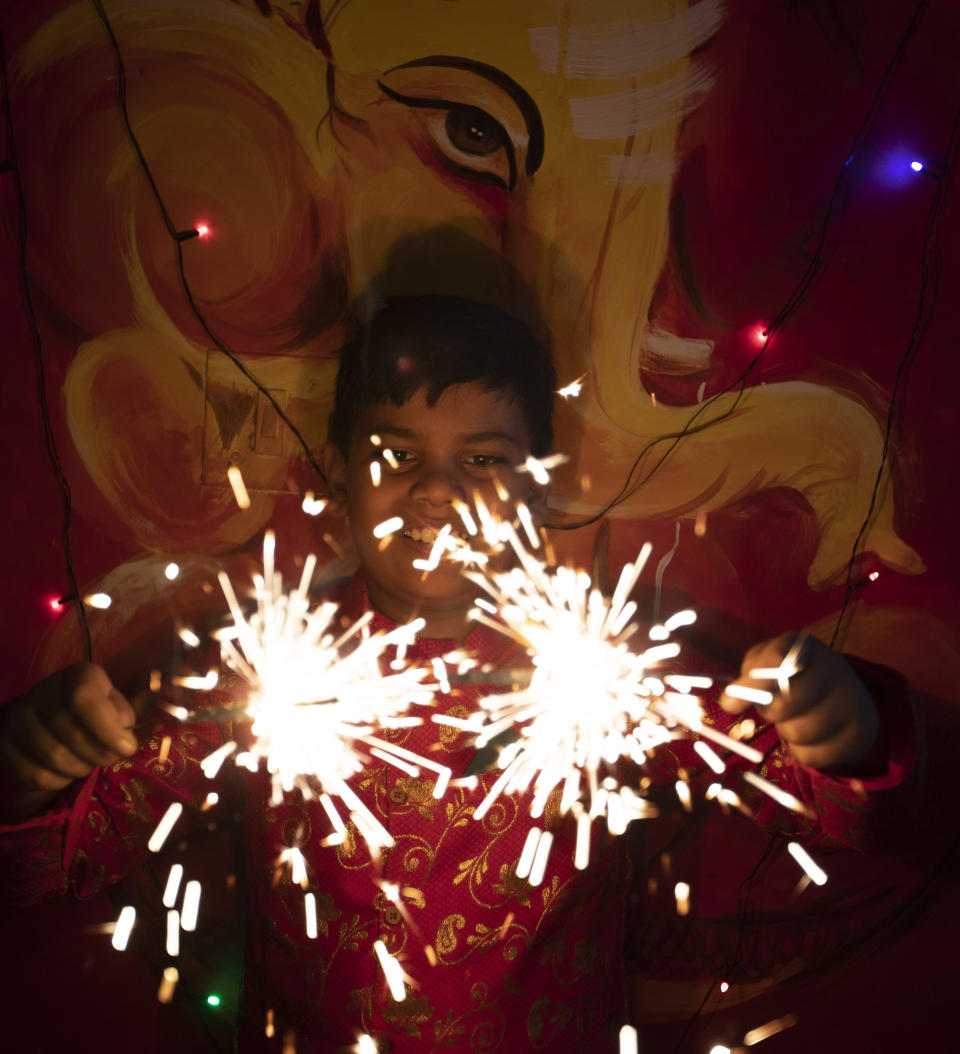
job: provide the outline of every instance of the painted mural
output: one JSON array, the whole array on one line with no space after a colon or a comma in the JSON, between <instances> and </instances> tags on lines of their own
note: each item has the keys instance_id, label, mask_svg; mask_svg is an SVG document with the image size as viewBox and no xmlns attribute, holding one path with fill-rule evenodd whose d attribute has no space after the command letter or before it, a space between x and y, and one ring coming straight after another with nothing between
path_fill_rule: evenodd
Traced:
<instances>
[{"instance_id":1,"label":"painted mural","mask_svg":"<svg viewBox=\"0 0 960 1054\"><path fill-rule=\"evenodd\" d=\"M51 434L71 493L71 557L81 595L106 590L115 604L88 617L94 656L109 661L170 620L205 605L200 589L216 566L243 563L271 524L292 552L321 551L333 576L351 565L342 524L302 512L304 494L324 494L313 462L324 440L338 350L373 296L403 292L447 292L495 299L528 320L552 345L561 382L583 381L579 396L558 399L556 448L569 456L551 487L552 540L562 557L615 570L649 537L657 546L647 585L689 597L723 624L760 636L803 625L864 655L892 662L923 686L950 696L960 665L956 608L960 568L949 525L956 493L956 409L943 395L958 373L948 362L957 332L942 292L957 274L957 197L940 178L957 94L942 45L957 18L935 3L914 28L915 5L698 0L335 0L271 3L262 0L41 0L3 4L8 97L27 232L24 276L38 327L35 341L17 266L17 199L6 183L3 295L12 317L3 352L11 382L4 436L12 464L9 594L23 614L9 630L5 695L83 654L64 566L63 497L44 450L36 368L42 363ZM252 504L240 510L225 477L231 464L240 467ZM943 248L937 290L925 284L931 238ZM175 587L162 574L174 559L184 570Z\"/></svg>"}]
</instances>

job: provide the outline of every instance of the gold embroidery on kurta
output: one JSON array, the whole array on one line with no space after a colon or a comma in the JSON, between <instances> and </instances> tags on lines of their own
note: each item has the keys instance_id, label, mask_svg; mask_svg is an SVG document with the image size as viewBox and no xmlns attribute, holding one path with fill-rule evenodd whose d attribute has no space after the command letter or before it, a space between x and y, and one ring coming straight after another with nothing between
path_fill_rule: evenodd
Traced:
<instances>
[{"instance_id":1,"label":"gold embroidery on kurta","mask_svg":"<svg viewBox=\"0 0 960 1054\"><path fill-rule=\"evenodd\" d=\"M457 940L456 931L465 928L466 918L461 914L456 913L448 916L440 922L434 942L435 950L441 959L449 959L457 948Z\"/></svg>"},{"instance_id":2,"label":"gold embroidery on kurta","mask_svg":"<svg viewBox=\"0 0 960 1054\"><path fill-rule=\"evenodd\" d=\"M500 1049L504 1038L505 1022L502 1012L493 1004L487 1002L489 992L486 984L478 982L470 989L470 997L476 1003L476 1007L456 1017L448 1010L443 1020L434 1022L434 1034L435 1048L444 1047L464 1048L464 1044L457 1042L455 1037L465 1037L470 1026L470 1036L466 1045L473 1051L491 1054ZM469 1021L476 1015L481 1015L480 1021Z\"/></svg>"}]
</instances>

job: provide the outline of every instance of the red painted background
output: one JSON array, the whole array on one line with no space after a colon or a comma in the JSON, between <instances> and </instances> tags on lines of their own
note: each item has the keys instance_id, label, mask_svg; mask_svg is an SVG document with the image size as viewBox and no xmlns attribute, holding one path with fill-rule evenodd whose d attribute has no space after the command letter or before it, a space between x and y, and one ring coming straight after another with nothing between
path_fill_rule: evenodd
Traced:
<instances>
[{"instance_id":1,"label":"red painted background","mask_svg":"<svg viewBox=\"0 0 960 1054\"><path fill-rule=\"evenodd\" d=\"M680 167L674 184L671 255L656 296L656 316L676 332L716 341L708 395L732 381L757 352L756 330L776 317L811 264L823 227L827 230L815 275L796 308L773 337L750 385L805 378L856 390L883 416L899 376L889 454L896 486L898 532L922 557L928 570L913 577L888 571L852 595L851 641L907 673L919 686L960 703L960 550L955 541L960 489L957 391L960 338L960 190L954 168L960 146L952 137L960 104L960 9L949 0L918 5L900 0L865 3L737 1L705 54L721 73L711 93L680 130ZM3 320L0 432L3 438L3 632L0 638L0 698L10 698L31 684L37 648L61 617L49 602L69 593L63 545L64 504L44 443L39 398L41 357L52 426L68 480L85 490L62 416L61 383L81 335L30 280L31 239L43 237L44 217L33 213L26 241L26 272L19 254L18 175L51 149L42 119L24 120L13 99L13 127L0 127L0 316ZM22 1037L9 1049L71 1049L214 1049L189 1018L158 1021L153 967L119 957L84 927L113 918L114 907L104 898L90 905L33 911L5 920L3 1007ZM781 489L752 496L712 516L706 538L695 542L689 522L668 582L707 606L737 615L769 632L834 619L844 599L843 585L814 591L805 582L817 526L796 494ZM839 1022L852 1005L865 1014L871 991L897 1020L929 1019L945 989L948 940L958 933L949 877L940 876L926 892L928 911L904 936L839 981L823 1011ZM138 552L127 535L79 508L70 519L71 553L81 589ZM612 522L611 562L627 559L648 536L665 552L675 537L673 520ZM6 2L1 10L7 59L60 3ZM646 377L662 402L694 403L701 378ZM75 1038L109 1013L113 1034L140 1037L106 1046ZM290 508L283 516L297 545L314 529ZM919 7L919 19L881 91L882 78ZM862 1049L840 1029L825 1050ZM88 71L113 92L112 66L107 62ZM65 188L83 186L81 174L67 169L56 174ZM84 266L114 267L90 244ZM25 292L29 292L39 328L39 353L34 342ZM872 106L872 114L846 167L858 129ZM593 533L570 548L588 554ZM920 174L908 169L913 157L928 165ZM913 983L900 984L906 958Z\"/></svg>"}]
</instances>

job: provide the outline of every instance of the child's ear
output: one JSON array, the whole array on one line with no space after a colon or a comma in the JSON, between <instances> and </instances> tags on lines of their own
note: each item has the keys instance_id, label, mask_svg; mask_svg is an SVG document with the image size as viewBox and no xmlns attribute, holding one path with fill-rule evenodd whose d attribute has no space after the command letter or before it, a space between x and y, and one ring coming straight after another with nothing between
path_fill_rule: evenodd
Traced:
<instances>
[{"instance_id":1,"label":"child's ear","mask_svg":"<svg viewBox=\"0 0 960 1054\"><path fill-rule=\"evenodd\" d=\"M347 461L335 443L327 442L321 450L321 463L327 482L328 491L329 511L337 515L346 515L347 477Z\"/></svg>"}]
</instances>

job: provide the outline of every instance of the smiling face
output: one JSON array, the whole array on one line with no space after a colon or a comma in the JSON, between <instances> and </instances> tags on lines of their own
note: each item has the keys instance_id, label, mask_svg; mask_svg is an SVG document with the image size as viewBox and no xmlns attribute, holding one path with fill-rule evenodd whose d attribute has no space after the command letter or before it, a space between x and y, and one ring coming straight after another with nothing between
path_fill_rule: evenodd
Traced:
<instances>
[{"instance_id":1,"label":"smiling face","mask_svg":"<svg viewBox=\"0 0 960 1054\"><path fill-rule=\"evenodd\" d=\"M529 430L518 402L507 391L489 391L477 382L449 386L431 407L422 388L401 406L378 403L365 408L355 425L347 458L331 445L326 450L328 473L333 490L340 493L367 582L370 600L376 610L401 623L420 616L426 620L425 636L462 639L467 629L467 613L477 592L455 564L445 561L427 575L413 567L413 560L427 558L436 532L447 524L461 534L464 526L455 506L478 495L494 513L513 521L516 501L527 502L536 520L542 511L545 496L528 475L515 470L530 454ZM385 547L372 533L375 526L397 516L404 524Z\"/></svg>"}]
</instances>

